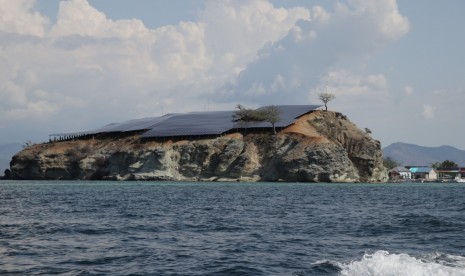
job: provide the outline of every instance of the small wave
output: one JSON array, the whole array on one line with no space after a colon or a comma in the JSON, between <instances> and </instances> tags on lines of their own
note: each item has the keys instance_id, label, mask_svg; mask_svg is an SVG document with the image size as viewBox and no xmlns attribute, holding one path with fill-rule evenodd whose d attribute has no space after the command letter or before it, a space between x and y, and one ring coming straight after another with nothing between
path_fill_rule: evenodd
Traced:
<instances>
[{"instance_id":1,"label":"small wave","mask_svg":"<svg viewBox=\"0 0 465 276\"><path fill-rule=\"evenodd\" d=\"M465 268L463 265L463 257L441 254L438 256L429 256L418 259L407 254L391 254L386 251L377 251L373 254L365 254L361 261L354 261L348 264L343 264L340 274L344 276L358 276L362 275L367 276L438 276L465 276ZM443 261L446 257L447 262Z\"/></svg>"},{"instance_id":2,"label":"small wave","mask_svg":"<svg viewBox=\"0 0 465 276\"><path fill-rule=\"evenodd\" d=\"M219 270L210 274L207 274L212 276L215 275L261 275L265 275L265 273L259 269L245 266L238 265L240 266L235 266Z\"/></svg>"},{"instance_id":3,"label":"small wave","mask_svg":"<svg viewBox=\"0 0 465 276\"><path fill-rule=\"evenodd\" d=\"M311 270L309 271L310 275L334 275L338 272L342 270L343 266L339 263L335 261L325 260L321 260L323 261L319 261L312 263Z\"/></svg>"},{"instance_id":4,"label":"small wave","mask_svg":"<svg viewBox=\"0 0 465 276\"><path fill-rule=\"evenodd\" d=\"M443 217L439 217L427 214L407 214L409 215L399 216L399 226L404 230L409 230L425 232L432 233L447 233L451 231L461 231L465 225L463 223L456 220L451 220Z\"/></svg>"}]
</instances>

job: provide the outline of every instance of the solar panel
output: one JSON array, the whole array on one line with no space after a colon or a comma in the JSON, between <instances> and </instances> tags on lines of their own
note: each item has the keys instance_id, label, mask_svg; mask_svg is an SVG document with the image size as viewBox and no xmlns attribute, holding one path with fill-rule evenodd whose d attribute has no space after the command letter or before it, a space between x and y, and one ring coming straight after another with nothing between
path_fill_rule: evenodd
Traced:
<instances>
[{"instance_id":1,"label":"solar panel","mask_svg":"<svg viewBox=\"0 0 465 276\"><path fill-rule=\"evenodd\" d=\"M175 114L170 114L160 117L154 117L142 119L135 122L130 126L123 130L124 132L142 130L146 129L150 129L155 125L162 121L167 119L173 116L175 116Z\"/></svg>"},{"instance_id":2,"label":"solar panel","mask_svg":"<svg viewBox=\"0 0 465 276\"><path fill-rule=\"evenodd\" d=\"M202 112L182 114L175 115L152 126L151 130L144 133L140 136L145 138L150 137L188 136L207 135L219 135L229 130L234 127L233 118L233 111L217 111L215 112Z\"/></svg>"},{"instance_id":3,"label":"solar panel","mask_svg":"<svg viewBox=\"0 0 465 276\"><path fill-rule=\"evenodd\" d=\"M134 131L150 129L152 126L175 115L164 115L166 116L158 117L150 117L148 118L136 119L128 121L118 124L113 127L106 129L105 132L123 132Z\"/></svg>"},{"instance_id":4,"label":"solar panel","mask_svg":"<svg viewBox=\"0 0 465 276\"><path fill-rule=\"evenodd\" d=\"M195 112L179 114L169 114L159 117L153 117L131 120L121 123L112 123L101 128L89 131L55 134L49 136L73 136L90 135L102 133L111 133L148 130L141 135L142 138L156 137L194 136L207 135L219 135L234 129L267 128L271 127L270 122L238 122L233 121L233 116L236 111L216 111L212 112ZM320 105L279 105L275 106L280 112L280 120L274 124L278 128L283 128L293 124L296 119L322 106ZM267 107L263 107L258 110L266 108Z\"/></svg>"},{"instance_id":5,"label":"solar panel","mask_svg":"<svg viewBox=\"0 0 465 276\"><path fill-rule=\"evenodd\" d=\"M103 133L108 132L108 130L113 128L120 124L116 123L111 123L100 128L93 130L77 132L61 133L51 134L48 136L76 136L91 135L99 133Z\"/></svg>"},{"instance_id":6,"label":"solar panel","mask_svg":"<svg viewBox=\"0 0 465 276\"><path fill-rule=\"evenodd\" d=\"M49 136L73 136L92 135L102 133L125 132L143 130L151 129L151 127L159 122L164 120L176 114L169 114L161 117L153 117L138 119L131 120L121 123L112 123L100 128L93 130L87 131L66 133L52 134Z\"/></svg>"}]
</instances>

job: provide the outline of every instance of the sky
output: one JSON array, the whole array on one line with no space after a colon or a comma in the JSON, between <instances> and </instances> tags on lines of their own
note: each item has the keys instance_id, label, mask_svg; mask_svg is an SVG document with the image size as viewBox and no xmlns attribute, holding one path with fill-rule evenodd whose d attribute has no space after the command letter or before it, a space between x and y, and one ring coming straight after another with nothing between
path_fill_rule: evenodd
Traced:
<instances>
[{"instance_id":1,"label":"sky","mask_svg":"<svg viewBox=\"0 0 465 276\"><path fill-rule=\"evenodd\" d=\"M90 130L110 123L179 112L233 110L238 103L251 108L267 105L292 104L320 104L317 93L330 92L337 97L329 103L329 109L343 113L360 128L370 128L373 137L385 147L397 141L425 146L449 145L465 150L465 134L463 120L465 116L465 15L465 1L459 0L221 0L214 1L186 0L173 1L169 0L0 0L0 144L48 141L48 134Z\"/></svg>"}]
</instances>

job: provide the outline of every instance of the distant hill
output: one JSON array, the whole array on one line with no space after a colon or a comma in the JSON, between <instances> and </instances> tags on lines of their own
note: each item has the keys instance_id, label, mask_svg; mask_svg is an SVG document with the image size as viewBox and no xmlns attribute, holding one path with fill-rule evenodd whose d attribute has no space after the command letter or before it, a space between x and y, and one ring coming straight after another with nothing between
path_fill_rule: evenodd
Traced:
<instances>
[{"instance_id":1,"label":"distant hill","mask_svg":"<svg viewBox=\"0 0 465 276\"><path fill-rule=\"evenodd\" d=\"M2 176L5 170L5 169L9 168L9 164L13 155L20 151L22 149L22 145L18 143L11 143L9 144L0 144L0 176Z\"/></svg>"},{"instance_id":2,"label":"distant hill","mask_svg":"<svg viewBox=\"0 0 465 276\"><path fill-rule=\"evenodd\" d=\"M446 160L454 161L456 163L460 166L465 166L465 150L461 150L451 146L427 147L398 142L385 147L383 150L384 158L389 157L402 165L430 165L436 162L442 162Z\"/></svg>"}]
</instances>

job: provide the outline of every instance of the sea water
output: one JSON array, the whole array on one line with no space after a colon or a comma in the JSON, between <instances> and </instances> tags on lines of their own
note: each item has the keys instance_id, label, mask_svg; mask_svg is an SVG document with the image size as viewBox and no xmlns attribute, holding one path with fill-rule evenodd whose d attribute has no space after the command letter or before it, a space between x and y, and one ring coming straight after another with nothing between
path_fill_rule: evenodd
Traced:
<instances>
[{"instance_id":1,"label":"sea water","mask_svg":"<svg viewBox=\"0 0 465 276\"><path fill-rule=\"evenodd\" d=\"M188 183L162 182L2 181L0 185L0 275L410 275L465 275L465 184L316 184L290 183Z\"/></svg>"}]
</instances>

